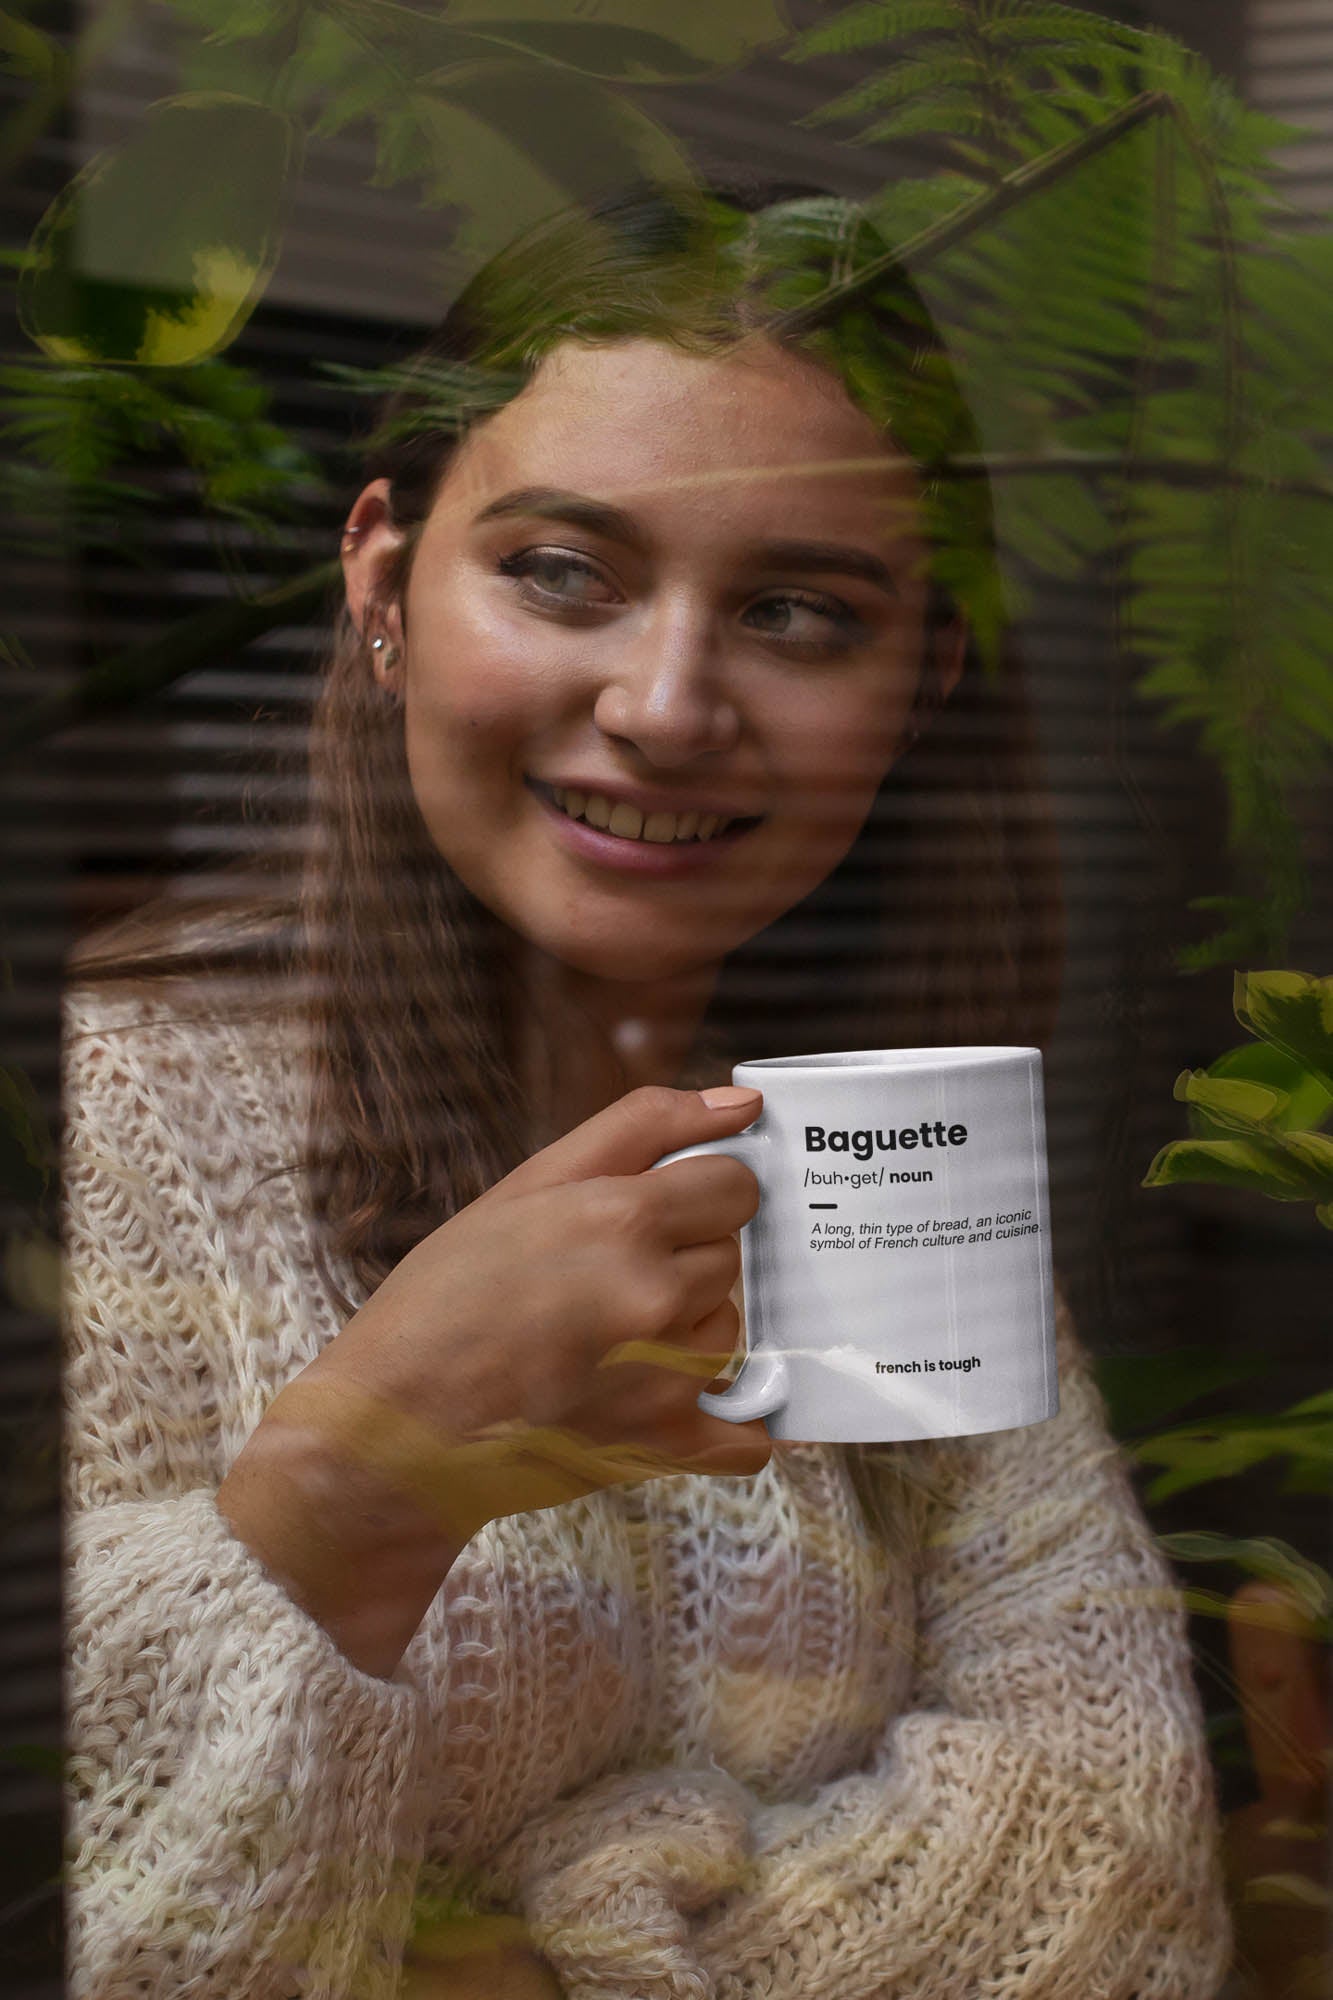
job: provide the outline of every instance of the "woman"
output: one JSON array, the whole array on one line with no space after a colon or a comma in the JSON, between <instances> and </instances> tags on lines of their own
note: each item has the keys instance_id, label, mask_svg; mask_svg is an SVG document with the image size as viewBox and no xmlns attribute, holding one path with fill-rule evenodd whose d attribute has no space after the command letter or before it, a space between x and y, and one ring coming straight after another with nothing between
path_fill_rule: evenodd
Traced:
<instances>
[{"instance_id":1,"label":"woman","mask_svg":"<svg viewBox=\"0 0 1333 2000\"><path fill-rule=\"evenodd\" d=\"M1205 1760L1179 1608L1106 1434L1083 1359L1062 1329L1062 1414L1042 1427L931 1447L784 1447L701 1414L695 1396L738 1343L735 1236L758 1202L749 1171L722 1156L646 1171L666 1151L744 1129L760 1102L725 1083L733 1052L1035 1037L1050 1003L1052 893L1012 660L978 648L996 604L984 484L943 474L975 449L962 402L920 302L855 209L820 201L741 211L655 197L550 225L480 275L393 399L343 543L346 601L319 720L306 896L282 972L278 918L183 938L175 976L146 987L123 954L76 999L70 1045L73 1974L76 1995L376 1996L397 1991L414 1912L508 1912L498 1958L444 1965L437 1990L613 1996L1209 1995L1226 1960ZM417 1977L457 1931L417 1924Z\"/></svg>"}]
</instances>

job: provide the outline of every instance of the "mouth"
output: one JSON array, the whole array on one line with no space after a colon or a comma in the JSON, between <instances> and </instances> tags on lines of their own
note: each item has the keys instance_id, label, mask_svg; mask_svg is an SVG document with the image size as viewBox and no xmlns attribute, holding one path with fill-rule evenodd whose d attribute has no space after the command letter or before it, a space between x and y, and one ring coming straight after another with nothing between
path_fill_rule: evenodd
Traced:
<instances>
[{"instance_id":1,"label":"mouth","mask_svg":"<svg viewBox=\"0 0 1333 2000\"><path fill-rule=\"evenodd\" d=\"M730 816L691 809L680 813L659 810L646 813L628 801L614 800L599 792L554 785L529 777L528 786L563 816L628 843L665 847L698 847L758 826L762 816Z\"/></svg>"}]
</instances>

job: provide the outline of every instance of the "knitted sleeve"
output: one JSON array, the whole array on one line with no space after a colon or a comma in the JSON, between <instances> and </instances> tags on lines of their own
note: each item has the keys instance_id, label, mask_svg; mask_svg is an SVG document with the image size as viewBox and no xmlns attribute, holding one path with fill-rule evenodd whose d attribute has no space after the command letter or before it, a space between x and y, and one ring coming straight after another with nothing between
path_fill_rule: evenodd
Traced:
<instances>
[{"instance_id":1,"label":"knitted sleeve","mask_svg":"<svg viewBox=\"0 0 1333 2000\"><path fill-rule=\"evenodd\" d=\"M385 1683L358 1672L227 1529L213 1498L227 1464L262 1408L261 1354L270 1359L295 1337L284 1319L288 1280L279 1202L243 1203L256 1177L264 1085L236 1099L219 1044L171 1029L77 1031L67 1059L66 1242L68 1556L69 1990L75 2000L385 2000L393 1992L424 1835L420 1697L407 1680ZM252 1216L241 1255L238 1214Z\"/></svg>"},{"instance_id":2,"label":"knitted sleeve","mask_svg":"<svg viewBox=\"0 0 1333 2000\"><path fill-rule=\"evenodd\" d=\"M735 1799L705 1774L659 1773L654 1797L611 1798L599 1840L546 1841L540 1868L517 1871L534 1930L576 2000L652 1995L664 2000L948 2000L983 1992L993 2000L1211 2000L1225 1974L1229 1940L1215 1847L1215 1807L1178 1596L1136 1505L1085 1362L1062 1327L1062 1412L1044 1425L883 1457L886 1481L912 1480L920 1532L917 1666L913 1704L887 1726L866 1768L827 1784L806 1801L750 1809L747 1835L737 1836Z\"/></svg>"}]
</instances>

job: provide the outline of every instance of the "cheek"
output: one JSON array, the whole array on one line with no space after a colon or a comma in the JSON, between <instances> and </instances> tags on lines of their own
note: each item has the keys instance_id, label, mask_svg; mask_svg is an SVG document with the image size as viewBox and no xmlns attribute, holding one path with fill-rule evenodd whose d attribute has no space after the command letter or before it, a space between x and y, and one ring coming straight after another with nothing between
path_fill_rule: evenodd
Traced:
<instances>
[{"instance_id":1,"label":"cheek","mask_svg":"<svg viewBox=\"0 0 1333 2000\"><path fill-rule=\"evenodd\" d=\"M793 802L798 800L833 826L861 818L893 761L901 741L905 721L898 702L880 701L853 705L811 704L798 731L790 738L784 774Z\"/></svg>"},{"instance_id":2,"label":"cheek","mask_svg":"<svg viewBox=\"0 0 1333 2000\"><path fill-rule=\"evenodd\" d=\"M416 735L424 752L431 734L439 734L441 751L456 743L475 751L489 742L499 747L532 736L558 717L570 678L554 634L533 628L532 620L521 626L503 609L465 592L435 594L421 606L408 645L407 697L409 738Z\"/></svg>"}]
</instances>

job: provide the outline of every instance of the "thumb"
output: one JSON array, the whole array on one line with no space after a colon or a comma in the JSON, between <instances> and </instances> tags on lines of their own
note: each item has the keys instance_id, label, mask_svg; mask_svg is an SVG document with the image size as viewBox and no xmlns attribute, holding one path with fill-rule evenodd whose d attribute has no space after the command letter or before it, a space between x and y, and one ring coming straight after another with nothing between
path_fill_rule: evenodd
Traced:
<instances>
[{"instance_id":1,"label":"thumb","mask_svg":"<svg viewBox=\"0 0 1333 2000\"><path fill-rule=\"evenodd\" d=\"M754 1122L762 1107L762 1092L745 1086L723 1085L696 1092L649 1085L629 1093L534 1156L508 1176L508 1186L517 1191L606 1176L628 1176L645 1171L666 1154L701 1141L732 1137Z\"/></svg>"}]
</instances>

